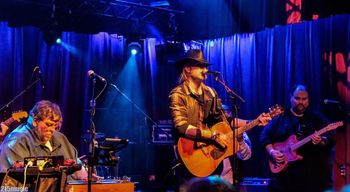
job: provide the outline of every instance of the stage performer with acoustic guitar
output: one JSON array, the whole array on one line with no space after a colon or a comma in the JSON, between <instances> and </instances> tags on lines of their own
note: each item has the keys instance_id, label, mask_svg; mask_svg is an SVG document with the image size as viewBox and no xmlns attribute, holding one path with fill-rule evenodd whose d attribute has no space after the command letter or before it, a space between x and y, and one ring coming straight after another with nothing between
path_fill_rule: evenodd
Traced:
<instances>
[{"instance_id":1,"label":"stage performer with acoustic guitar","mask_svg":"<svg viewBox=\"0 0 350 192\"><path fill-rule=\"evenodd\" d=\"M177 150L177 154L180 156L181 166L175 171L180 178L180 191L186 191L186 182L193 177L204 177L215 174L219 175L222 160L231 155L238 153L246 153L248 147L243 138L243 132L247 129L239 129L237 134L238 139L234 139L232 135L231 122L228 122L224 114L220 98L215 90L204 83L208 72L207 68L210 64L204 59L202 51L198 49L192 49L187 51L185 57L176 63L181 73L179 79L180 85L174 88L170 94L170 107L174 128L173 132ZM272 118L267 114L263 113L250 125L265 124ZM245 125L248 121L243 120ZM248 155L242 154L243 158Z\"/></svg>"},{"instance_id":2,"label":"stage performer with acoustic guitar","mask_svg":"<svg viewBox=\"0 0 350 192\"><path fill-rule=\"evenodd\" d=\"M294 85L290 93L290 103L291 105L289 110L285 110L284 114L271 121L264 129L260 136L261 143L265 147L269 157L270 168L272 173L270 182L268 188L270 192L321 192L331 187L331 166L330 155L332 144L332 132L326 132L342 125L342 122L333 124L329 124L328 120L320 113L309 108L309 94L305 85Z\"/></svg>"}]
</instances>

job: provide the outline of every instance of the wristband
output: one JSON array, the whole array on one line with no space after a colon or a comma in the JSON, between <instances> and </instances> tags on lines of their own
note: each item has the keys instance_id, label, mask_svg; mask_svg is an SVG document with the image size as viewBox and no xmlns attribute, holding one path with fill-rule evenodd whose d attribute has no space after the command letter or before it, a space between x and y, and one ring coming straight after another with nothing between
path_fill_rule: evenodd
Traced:
<instances>
[{"instance_id":1,"label":"wristband","mask_svg":"<svg viewBox=\"0 0 350 192\"><path fill-rule=\"evenodd\" d=\"M197 139L201 139L202 136L201 131L202 130L198 129L196 130L196 134L195 138Z\"/></svg>"},{"instance_id":2,"label":"wristband","mask_svg":"<svg viewBox=\"0 0 350 192\"><path fill-rule=\"evenodd\" d=\"M200 130L201 134L201 138L204 139L211 139L213 137L213 133L211 131L207 130Z\"/></svg>"}]
</instances>

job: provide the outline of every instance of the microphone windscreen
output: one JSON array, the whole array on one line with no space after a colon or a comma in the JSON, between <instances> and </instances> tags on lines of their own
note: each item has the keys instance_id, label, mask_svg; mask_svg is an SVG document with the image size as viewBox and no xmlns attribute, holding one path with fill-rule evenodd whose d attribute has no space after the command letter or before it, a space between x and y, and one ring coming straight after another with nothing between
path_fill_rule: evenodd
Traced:
<instances>
[{"instance_id":1,"label":"microphone windscreen","mask_svg":"<svg viewBox=\"0 0 350 192\"><path fill-rule=\"evenodd\" d=\"M89 77L94 76L94 71L93 70L89 70L88 73L88 75Z\"/></svg>"}]
</instances>

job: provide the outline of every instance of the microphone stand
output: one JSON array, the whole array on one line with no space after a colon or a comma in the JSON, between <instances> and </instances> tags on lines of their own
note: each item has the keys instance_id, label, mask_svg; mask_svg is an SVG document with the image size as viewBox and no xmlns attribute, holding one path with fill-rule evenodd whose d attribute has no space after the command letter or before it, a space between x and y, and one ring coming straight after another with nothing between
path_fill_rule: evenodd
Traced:
<instances>
[{"instance_id":1,"label":"microphone stand","mask_svg":"<svg viewBox=\"0 0 350 192\"><path fill-rule=\"evenodd\" d=\"M93 161L95 149L95 137L96 135L95 130L95 126L93 122L93 116L95 115L96 105L96 100L94 96L96 81L96 77L92 78L91 98L90 103L90 133L91 135L89 143L88 165L88 192L91 192L92 173L93 167Z\"/></svg>"},{"instance_id":2,"label":"microphone stand","mask_svg":"<svg viewBox=\"0 0 350 192\"><path fill-rule=\"evenodd\" d=\"M14 101L25 93L34 85L39 81L40 81L40 79L36 79L35 81L30 84L23 90L10 101L2 107L1 107L0 111L1 111L5 108L10 107L8 106L14 102Z\"/></svg>"},{"instance_id":3,"label":"microphone stand","mask_svg":"<svg viewBox=\"0 0 350 192\"><path fill-rule=\"evenodd\" d=\"M105 89L107 85L107 81L102 79L101 81L105 83L103 88L102 89L95 98L95 94L96 78L97 77L101 78L100 79L102 78L96 75L92 76L88 73L89 77L91 77L92 84L91 89L90 111L90 135L91 135L89 143L88 160L88 192L91 192L92 176L93 168L94 164L93 160L94 160L95 149L96 137L96 132L95 125L93 121L93 118L95 114L96 108L96 101Z\"/></svg>"},{"instance_id":4,"label":"microphone stand","mask_svg":"<svg viewBox=\"0 0 350 192\"><path fill-rule=\"evenodd\" d=\"M232 99L234 99L234 97L237 97L241 102L245 103L245 101L242 97L237 94L231 89L221 80L216 76L215 79L216 81L220 83L220 84L224 86L225 90L230 94L232 95Z\"/></svg>"},{"instance_id":5,"label":"microphone stand","mask_svg":"<svg viewBox=\"0 0 350 192\"><path fill-rule=\"evenodd\" d=\"M238 115L238 109L237 105L233 104L232 104L231 108L232 114L233 120L232 118L233 124L233 138L235 138L233 144L233 148L235 151L236 143L235 141L237 136L236 129L236 128L238 124L238 119L237 121ZM238 172L240 171L238 167L238 160L236 155L234 155L232 161L231 167L233 172L232 174L233 178L233 185L236 186L239 182L238 177L239 173ZM231 98L233 98L232 96Z\"/></svg>"},{"instance_id":6,"label":"microphone stand","mask_svg":"<svg viewBox=\"0 0 350 192\"><path fill-rule=\"evenodd\" d=\"M238 113L238 109L237 105L233 104L232 103L231 109L232 113L233 129L233 137L234 139L232 143L233 147L234 152L236 148L236 144L237 136L236 132ZM216 75L215 78L215 80L221 84L225 88L226 92L230 94L231 95L230 97L233 101L235 97L239 99L242 103L245 103L245 100L226 85L224 81L222 80ZM230 159L231 167L233 172L233 185L235 186L237 185L239 181L237 177L238 177L238 160L235 154L233 157L232 164ZM232 167L233 164L234 167Z\"/></svg>"}]
</instances>

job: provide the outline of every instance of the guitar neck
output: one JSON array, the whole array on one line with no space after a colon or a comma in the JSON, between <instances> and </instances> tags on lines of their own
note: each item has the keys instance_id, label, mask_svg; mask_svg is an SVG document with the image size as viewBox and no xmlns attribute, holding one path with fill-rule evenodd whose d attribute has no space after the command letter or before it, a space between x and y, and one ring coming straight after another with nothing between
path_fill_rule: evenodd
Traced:
<instances>
[{"instance_id":1,"label":"guitar neck","mask_svg":"<svg viewBox=\"0 0 350 192\"><path fill-rule=\"evenodd\" d=\"M8 119L3 122L3 125L4 123L7 127L8 126L12 123L14 122L14 117L13 119L12 117Z\"/></svg>"},{"instance_id":2,"label":"guitar neck","mask_svg":"<svg viewBox=\"0 0 350 192\"><path fill-rule=\"evenodd\" d=\"M299 148L305 144L312 140L311 138L316 135L321 135L326 132L328 131L328 126L325 127L319 130L315 133L310 135L307 137L306 137L298 142L292 145L291 148L293 150L295 150Z\"/></svg>"},{"instance_id":3,"label":"guitar neck","mask_svg":"<svg viewBox=\"0 0 350 192\"><path fill-rule=\"evenodd\" d=\"M237 128L238 135L242 134L242 133L247 131L253 128L259 124L260 123L259 119L256 119L252 121L245 125L241 127Z\"/></svg>"}]
</instances>

